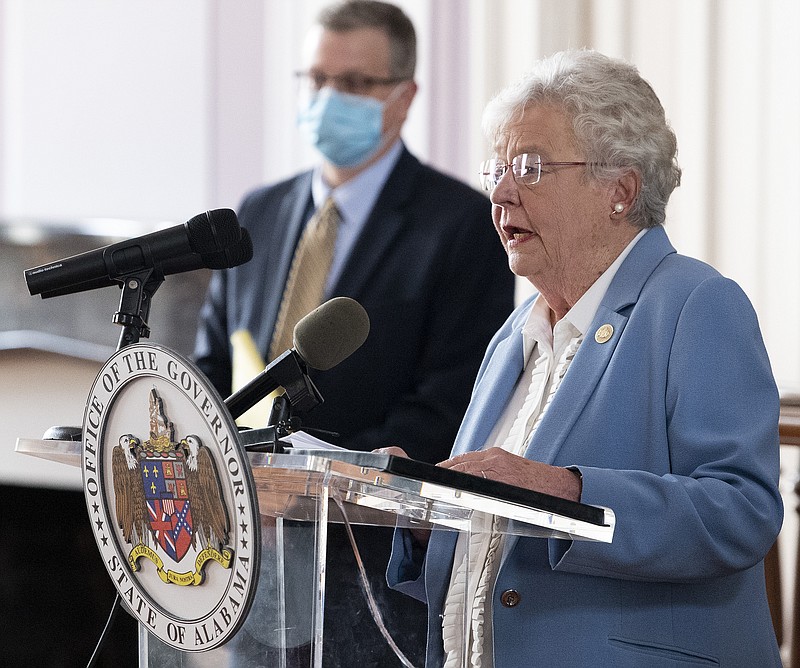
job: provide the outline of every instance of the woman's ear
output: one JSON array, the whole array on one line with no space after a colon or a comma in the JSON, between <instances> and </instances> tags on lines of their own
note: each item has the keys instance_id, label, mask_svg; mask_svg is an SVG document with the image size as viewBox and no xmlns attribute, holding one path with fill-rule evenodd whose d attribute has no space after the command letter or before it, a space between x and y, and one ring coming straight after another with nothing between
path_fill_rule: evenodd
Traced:
<instances>
[{"instance_id":1,"label":"woman's ear","mask_svg":"<svg viewBox=\"0 0 800 668\"><path fill-rule=\"evenodd\" d=\"M641 178L638 172L630 170L620 176L615 183L612 184L611 193L611 202L612 210L611 215L616 216L621 215L629 211L639 194L641 187Z\"/></svg>"}]
</instances>

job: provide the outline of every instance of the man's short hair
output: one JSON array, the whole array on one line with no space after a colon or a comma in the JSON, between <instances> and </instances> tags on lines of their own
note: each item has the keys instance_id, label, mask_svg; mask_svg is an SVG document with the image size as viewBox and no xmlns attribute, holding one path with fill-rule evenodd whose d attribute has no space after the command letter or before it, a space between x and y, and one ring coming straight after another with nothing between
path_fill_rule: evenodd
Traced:
<instances>
[{"instance_id":1,"label":"man's short hair","mask_svg":"<svg viewBox=\"0 0 800 668\"><path fill-rule=\"evenodd\" d=\"M413 79L416 63L416 36L414 26L406 14L397 6L375 0L347 0L322 9L317 21L323 29L335 32L343 32L363 28L375 28L383 31L388 36L390 47L390 76L399 79Z\"/></svg>"}]
</instances>

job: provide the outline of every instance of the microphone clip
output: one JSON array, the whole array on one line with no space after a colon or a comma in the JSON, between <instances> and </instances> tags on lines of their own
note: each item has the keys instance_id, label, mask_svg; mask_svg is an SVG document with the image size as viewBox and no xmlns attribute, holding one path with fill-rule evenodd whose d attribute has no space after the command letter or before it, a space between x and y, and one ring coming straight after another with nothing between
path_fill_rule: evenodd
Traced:
<instances>
[{"instance_id":1,"label":"microphone clip","mask_svg":"<svg viewBox=\"0 0 800 668\"><path fill-rule=\"evenodd\" d=\"M308 375L307 366L294 350L290 349L281 354L270 367L270 375L276 384L284 388L286 397L294 410L300 413L306 413L323 402L323 398L311 379Z\"/></svg>"},{"instance_id":2,"label":"microphone clip","mask_svg":"<svg viewBox=\"0 0 800 668\"><path fill-rule=\"evenodd\" d=\"M292 415L292 405L285 393L274 398L267 427L254 429L248 428L241 428L239 433L240 441L245 449L250 452L266 452L274 454L292 453L292 447L282 440L293 433L301 430L311 435L320 438L337 439L341 434L321 429L304 427L300 418Z\"/></svg>"},{"instance_id":3,"label":"microphone clip","mask_svg":"<svg viewBox=\"0 0 800 668\"><path fill-rule=\"evenodd\" d=\"M268 425L276 430L277 437L282 438L288 436L293 433L299 431L303 431L308 434L323 439L338 439L341 435L337 432L316 428L305 427L300 418L291 414L292 405L285 395L280 395L274 398L269 418Z\"/></svg>"},{"instance_id":4,"label":"microphone clip","mask_svg":"<svg viewBox=\"0 0 800 668\"><path fill-rule=\"evenodd\" d=\"M308 375L306 364L293 348L286 351L273 361L256 378L225 400L226 406L231 415L235 419L279 387L283 387L287 398L293 409L300 413L306 413L323 402L322 396Z\"/></svg>"},{"instance_id":5,"label":"microphone clip","mask_svg":"<svg viewBox=\"0 0 800 668\"><path fill-rule=\"evenodd\" d=\"M148 338L150 334L150 329L147 323L153 295L164 281L163 277L155 276L152 267L117 278L122 290L120 300L119 309L112 318L112 322L123 327L118 344L118 350L128 345L139 342L140 337Z\"/></svg>"}]
</instances>

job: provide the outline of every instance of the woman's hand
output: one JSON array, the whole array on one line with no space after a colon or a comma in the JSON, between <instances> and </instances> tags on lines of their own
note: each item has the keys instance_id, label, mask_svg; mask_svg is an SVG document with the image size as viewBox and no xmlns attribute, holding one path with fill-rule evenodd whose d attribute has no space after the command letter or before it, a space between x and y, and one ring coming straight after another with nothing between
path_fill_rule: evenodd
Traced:
<instances>
[{"instance_id":1,"label":"woman's hand","mask_svg":"<svg viewBox=\"0 0 800 668\"><path fill-rule=\"evenodd\" d=\"M469 452L452 458L440 464L442 467L502 482L527 489L579 502L581 493L581 479L578 473L569 469L554 466L531 460L512 454L498 447L493 447L486 450Z\"/></svg>"}]
</instances>

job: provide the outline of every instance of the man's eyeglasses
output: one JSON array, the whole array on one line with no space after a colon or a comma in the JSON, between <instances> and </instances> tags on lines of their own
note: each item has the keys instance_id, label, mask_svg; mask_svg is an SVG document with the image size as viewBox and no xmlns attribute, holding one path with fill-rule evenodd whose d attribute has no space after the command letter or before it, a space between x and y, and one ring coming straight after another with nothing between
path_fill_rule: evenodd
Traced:
<instances>
[{"instance_id":1,"label":"man's eyeglasses","mask_svg":"<svg viewBox=\"0 0 800 668\"><path fill-rule=\"evenodd\" d=\"M406 77L391 77L387 78L373 77L353 72L339 75L328 75L315 71L302 71L294 73L299 81L314 91L319 91L326 86L330 86L341 92L357 95L367 95L374 87L396 84L406 80Z\"/></svg>"},{"instance_id":2,"label":"man's eyeglasses","mask_svg":"<svg viewBox=\"0 0 800 668\"><path fill-rule=\"evenodd\" d=\"M530 153L523 153L513 158L510 164L496 158L487 160L481 163L479 175L481 187L487 191L492 191L510 168L513 176L517 183L529 186L537 184L541 177L543 167L556 166L578 166L590 164L586 162L542 162L540 154Z\"/></svg>"}]
</instances>

